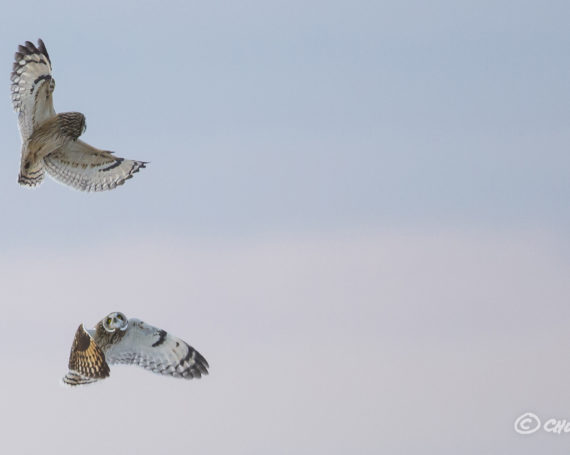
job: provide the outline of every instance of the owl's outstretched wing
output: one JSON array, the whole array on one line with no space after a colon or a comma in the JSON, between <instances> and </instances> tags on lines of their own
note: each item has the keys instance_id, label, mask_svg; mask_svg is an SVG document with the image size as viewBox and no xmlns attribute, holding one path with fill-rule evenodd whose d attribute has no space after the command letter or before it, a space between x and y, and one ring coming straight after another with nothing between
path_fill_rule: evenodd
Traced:
<instances>
[{"instance_id":1,"label":"owl's outstretched wing","mask_svg":"<svg viewBox=\"0 0 570 455\"><path fill-rule=\"evenodd\" d=\"M64 384L73 386L91 383L109 376L110 372L109 367L105 359L105 355L81 324L77 329L71 350L68 367L69 371L63 379Z\"/></svg>"},{"instance_id":2,"label":"owl's outstretched wing","mask_svg":"<svg viewBox=\"0 0 570 455\"><path fill-rule=\"evenodd\" d=\"M55 114L52 96L55 86L55 82L51 73L51 62L43 41L39 38L37 46L27 40L25 45L20 45L16 53L11 78L12 83L11 87L13 107L18 114L19 127L23 143L29 138L35 127Z\"/></svg>"},{"instance_id":3,"label":"owl's outstretched wing","mask_svg":"<svg viewBox=\"0 0 570 455\"><path fill-rule=\"evenodd\" d=\"M205 358L196 350L182 340L169 334L165 331L152 326L132 317L128 322L128 327L124 336L116 343L107 348L105 354L108 364L132 364L140 366L156 373L189 379L194 378L199 378L203 375L208 374L209 365Z\"/></svg>"},{"instance_id":4,"label":"owl's outstretched wing","mask_svg":"<svg viewBox=\"0 0 570 455\"><path fill-rule=\"evenodd\" d=\"M141 169L145 167L146 163L141 161L128 160L114 156L111 152L100 150L80 140L68 142L64 147L50 154L44 158L44 166L49 175L60 182L82 191L100 191L109 190L121 185Z\"/></svg>"}]
</instances>

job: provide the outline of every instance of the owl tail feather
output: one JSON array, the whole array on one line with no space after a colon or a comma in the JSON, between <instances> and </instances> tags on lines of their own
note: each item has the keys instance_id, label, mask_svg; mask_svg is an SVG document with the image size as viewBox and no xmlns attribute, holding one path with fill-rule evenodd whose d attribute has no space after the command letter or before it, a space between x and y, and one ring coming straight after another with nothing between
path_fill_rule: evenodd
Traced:
<instances>
[{"instance_id":1,"label":"owl tail feather","mask_svg":"<svg viewBox=\"0 0 570 455\"><path fill-rule=\"evenodd\" d=\"M20 172L18 178L18 183L23 186L34 187L38 186L43 180L44 176L44 168L42 162L39 160L33 160L24 148L22 151L22 156Z\"/></svg>"}]
</instances>

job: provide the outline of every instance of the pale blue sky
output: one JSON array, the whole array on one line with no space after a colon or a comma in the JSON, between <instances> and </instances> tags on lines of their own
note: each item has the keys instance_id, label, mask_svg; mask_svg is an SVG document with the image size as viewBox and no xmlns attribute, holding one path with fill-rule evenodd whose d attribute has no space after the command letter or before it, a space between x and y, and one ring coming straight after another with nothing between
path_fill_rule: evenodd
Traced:
<instances>
[{"instance_id":1,"label":"pale blue sky","mask_svg":"<svg viewBox=\"0 0 570 455\"><path fill-rule=\"evenodd\" d=\"M465 453L567 453L569 436L539 434L524 438L513 432L513 420L524 411L570 419L567 358L570 285L570 178L570 39L568 2L508 1L439 1L63 2L1 2L0 60L5 62L5 105L0 110L0 132L4 145L0 160L0 203L3 215L0 266L5 312L0 353L19 373L5 376L2 425L12 435L11 452L100 453L102 447L128 451L130 441L141 439L137 453L196 451L203 453ZM115 191L99 194L78 193L48 179L37 190L17 186L20 140L9 96L9 72L17 44L42 37L53 62L56 111L82 111L88 120L85 141L125 157L149 161L148 167ZM189 384L123 368L113 369L111 380L77 392L57 388L77 324L91 325L114 309L162 327L189 341L210 360L212 376ZM92 431L106 436L96 446ZM17 344L23 326L29 337Z\"/></svg>"},{"instance_id":2,"label":"pale blue sky","mask_svg":"<svg viewBox=\"0 0 570 455\"><path fill-rule=\"evenodd\" d=\"M526 226L568 230L570 219L568 207L570 158L565 146L569 143L570 65L567 54L570 37L566 29L568 8L564 2L481 2L465 4L454 2L289 2L249 2L123 2L19 4L18 12L31 15L23 24L5 13L0 54L9 63L17 42L43 37L52 56L56 81L55 105L58 110L81 110L87 117L86 141L126 156L151 161L148 169L115 194L88 196L69 192L49 182L38 192L25 192L13 184L19 161L19 139L8 101L0 114L6 152L2 154L0 190L8 217L19 220L10 233L36 239L38 233L26 227L39 217L52 240L73 241L66 235L61 239L62 226L70 226L69 211L75 213L72 226L84 232L119 235L137 225L137 232L177 229L179 233L258 233L288 230L329 230L362 227L416 225L477 226ZM102 227L91 222L105 214L115 221Z\"/></svg>"}]
</instances>

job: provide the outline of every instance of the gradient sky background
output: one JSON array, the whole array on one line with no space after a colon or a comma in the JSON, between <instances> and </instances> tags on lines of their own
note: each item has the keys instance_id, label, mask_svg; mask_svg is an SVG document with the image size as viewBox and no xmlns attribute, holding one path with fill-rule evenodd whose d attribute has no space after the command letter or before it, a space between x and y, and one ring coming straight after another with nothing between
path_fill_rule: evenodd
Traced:
<instances>
[{"instance_id":1,"label":"gradient sky background","mask_svg":"<svg viewBox=\"0 0 570 455\"><path fill-rule=\"evenodd\" d=\"M224 2L3 2L0 23L0 57L5 63L5 103L0 114L4 153L0 154L0 200L3 221L0 242L0 280L5 312L0 322L4 368L0 418L3 447L11 453L176 453L291 453L568 454L570 434L517 435L512 424L522 412L569 420L570 272L570 153L570 5L566 2L509 1L288 2ZM56 111L83 111L88 127L83 140L126 157L150 161L149 166L116 191L98 194L77 193L48 179L37 191L18 187L20 139L9 95L9 74L17 44L40 37L45 41L54 66ZM205 355L211 366L211 376L190 383L157 376L136 368L114 367L110 380L75 391L59 386L77 324L92 325L115 309L140 318L184 338Z\"/></svg>"}]
</instances>

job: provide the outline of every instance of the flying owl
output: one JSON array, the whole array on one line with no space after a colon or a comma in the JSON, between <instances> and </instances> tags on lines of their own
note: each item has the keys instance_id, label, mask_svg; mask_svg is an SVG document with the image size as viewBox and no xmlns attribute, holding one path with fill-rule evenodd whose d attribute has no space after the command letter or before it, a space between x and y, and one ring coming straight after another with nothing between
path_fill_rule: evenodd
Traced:
<instances>
[{"instance_id":1,"label":"flying owl","mask_svg":"<svg viewBox=\"0 0 570 455\"><path fill-rule=\"evenodd\" d=\"M123 183L141 169L145 167L146 162L123 159L115 156L111 152L98 149L78 139L86 127L85 116L78 112L55 113L52 95L55 88L55 81L51 73L51 61L43 41L39 38L37 47L29 41L19 46L15 56L11 78L12 101L14 109L18 114L18 121L22 142L20 174L18 180L21 185L35 187L41 183L46 171L51 177L60 182L82 191L97 191L110 190Z\"/></svg>"},{"instance_id":2,"label":"flying owl","mask_svg":"<svg viewBox=\"0 0 570 455\"><path fill-rule=\"evenodd\" d=\"M109 364L123 364L138 365L155 373L188 379L197 378L207 374L209 366L205 358L186 342L140 320L133 318L127 319L122 312L112 312L98 323L94 329L85 329L82 323L77 329L71 350L68 367L69 371L63 378L63 383L73 386L92 383L110 376Z\"/></svg>"}]
</instances>

